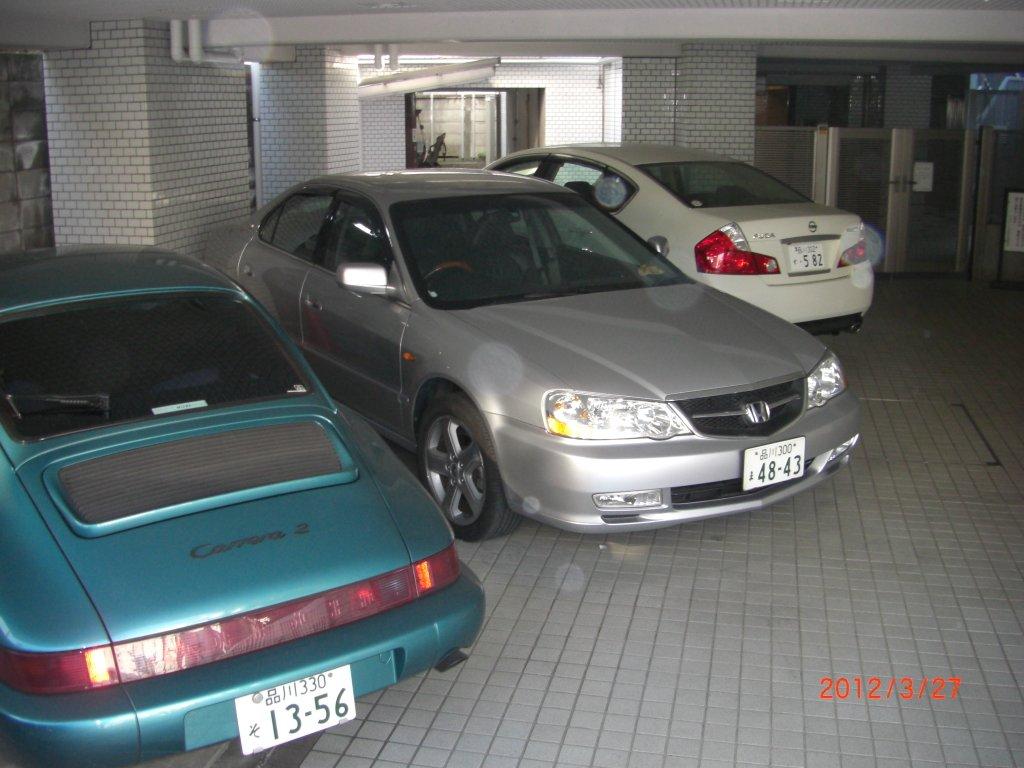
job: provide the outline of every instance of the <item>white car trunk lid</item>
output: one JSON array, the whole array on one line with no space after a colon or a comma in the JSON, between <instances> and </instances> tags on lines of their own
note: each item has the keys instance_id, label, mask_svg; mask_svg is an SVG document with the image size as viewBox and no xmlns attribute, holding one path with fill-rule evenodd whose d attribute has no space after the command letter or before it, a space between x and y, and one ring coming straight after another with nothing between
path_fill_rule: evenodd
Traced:
<instances>
[{"instance_id":1,"label":"white car trunk lid","mask_svg":"<svg viewBox=\"0 0 1024 768\"><path fill-rule=\"evenodd\" d=\"M781 274L767 278L769 283L828 279L839 277L836 268L842 252L856 243L859 235L855 228L859 221L857 216L809 203L800 204L753 206L717 209L716 213L732 219L742 230L752 251L776 258Z\"/></svg>"}]
</instances>

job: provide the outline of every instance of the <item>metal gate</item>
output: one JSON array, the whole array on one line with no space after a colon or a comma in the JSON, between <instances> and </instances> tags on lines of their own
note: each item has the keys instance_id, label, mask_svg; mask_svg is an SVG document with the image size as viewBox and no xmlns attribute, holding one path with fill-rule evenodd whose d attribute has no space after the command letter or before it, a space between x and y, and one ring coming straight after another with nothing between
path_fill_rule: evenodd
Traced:
<instances>
[{"instance_id":1,"label":"metal gate","mask_svg":"<svg viewBox=\"0 0 1024 768\"><path fill-rule=\"evenodd\" d=\"M958 273L968 269L976 159L976 137L974 132L951 130L831 128L823 126L816 128L760 127L756 132L755 164L818 202L858 213L871 230L877 251L876 266L882 272Z\"/></svg>"}]
</instances>

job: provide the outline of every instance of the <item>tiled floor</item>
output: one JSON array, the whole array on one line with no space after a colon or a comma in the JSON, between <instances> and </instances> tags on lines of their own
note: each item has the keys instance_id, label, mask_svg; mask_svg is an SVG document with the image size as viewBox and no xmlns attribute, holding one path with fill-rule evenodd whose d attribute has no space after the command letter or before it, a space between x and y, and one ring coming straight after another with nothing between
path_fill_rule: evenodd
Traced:
<instances>
[{"instance_id":1,"label":"tiled floor","mask_svg":"<svg viewBox=\"0 0 1024 768\"><path fill-rule=\"evenodd\" d=\"M999 292L950 281L906 280L879 284L877 303L860 335L824 339L839 353L866 408L863 436L853 467L811 492L764 511L640 534L587 538L524 522L511 537L458 549L486 586L489 617L467 663L445 674L432 672L358 701L359 719L291 750L241 762L235 747L160 762L160 768L248 766L322 768L421 766L549 768L568 766L659 768L750 766L1024 766L1024 441L1024 294ZM886 698L889 678L961 677L957 699L910 698ZM881 677L880 700L821 700L824 676Z\"/></svg>"},{"instance_id":2,"label":"tiled floor","mask_svg":"<svg viewBox=\"0 0 1024 768\"><path fill-rule=\"evenodd\" d=\"M649 533L586 538L525 522L513 536L480 545L460 545L460 554L486 584L489 618L468 663L446 674L431 673L360 700L360 719L317 739L302 768L417 765L474 768L577 766L669 768L745 765L836 766L1024 765L1024 576L1024 295L971 287L960 282L907 280L880 284L877 303L861 335L825 339L846 363L853 385L864 401L866 419L854 466L817 490L759 513L723 518ZM961 677L957 699L886 698L889 678ZM827 676L880 677L882 700L822 701L820 678Z\"/></svg>"}]
</instances>

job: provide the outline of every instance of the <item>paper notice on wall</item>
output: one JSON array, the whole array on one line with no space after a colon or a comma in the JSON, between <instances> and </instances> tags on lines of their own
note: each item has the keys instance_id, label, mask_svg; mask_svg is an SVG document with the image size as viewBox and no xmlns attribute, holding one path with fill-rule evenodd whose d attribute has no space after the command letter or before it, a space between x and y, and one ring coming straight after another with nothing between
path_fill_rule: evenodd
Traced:
<instances>
[{"instance_id":1,"label":"paper notice on wall","mask_svg":"<svg viewBox=\"0 0 1024 768\"><path fill-rule=\"evenodd\" d=\"M1008 252L1017 252L1024 253L1024 191L1007 191L1003 251Z\"/></svg>"},{"instance_id":2,"label":"paper notice on wall","mask_svg":"<svg viewBox=\"0 0 1024 768\"><path fill-rule=\"evenodd\" d=\"M915 192L929 192L933 191L934 174L934 163L930 162L915 162L913 168L913 185L912 190Z\"/></svg>"}]
</instances>

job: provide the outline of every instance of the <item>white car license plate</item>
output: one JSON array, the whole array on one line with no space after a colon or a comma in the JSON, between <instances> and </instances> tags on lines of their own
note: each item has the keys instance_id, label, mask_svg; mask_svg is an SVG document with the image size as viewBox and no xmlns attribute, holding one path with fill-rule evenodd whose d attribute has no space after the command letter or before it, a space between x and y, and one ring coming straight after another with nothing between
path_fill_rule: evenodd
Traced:
<instances>
[{"instance_id":1,"label":"white car license plate","mask_svg":"<svg viewBox=\"0 0 1024 768\"><path fill-rule=\"evenodd\" d=\"M790 266L789 270L790 274L802 272L821 270L825 269L824 255L821 243L800 243L789 245Z\"/></svg>"},{"instance_id":2,"label":"white car license plate","mask_svg":"<svg viewBox=\"0 0 1024 768\"><path fill-rule=\"evenodd\" d=\"M805 437L797 437L791 439L744 450L743 471L743 491L783 482L800 477L804 474L804 455Z\"/></svg>"},{"instance_id":3,"label":"white car license plate","mask_svg":"<svg viewBox=\"0 0 1024 768\"><path fill-rule=\"evenodd\" d=\"M294 681L236 698L234 703L242 753L248 755L328 728L355 718L356 714L350 666L346 665Z\"/></svg>"}]
</instances>

